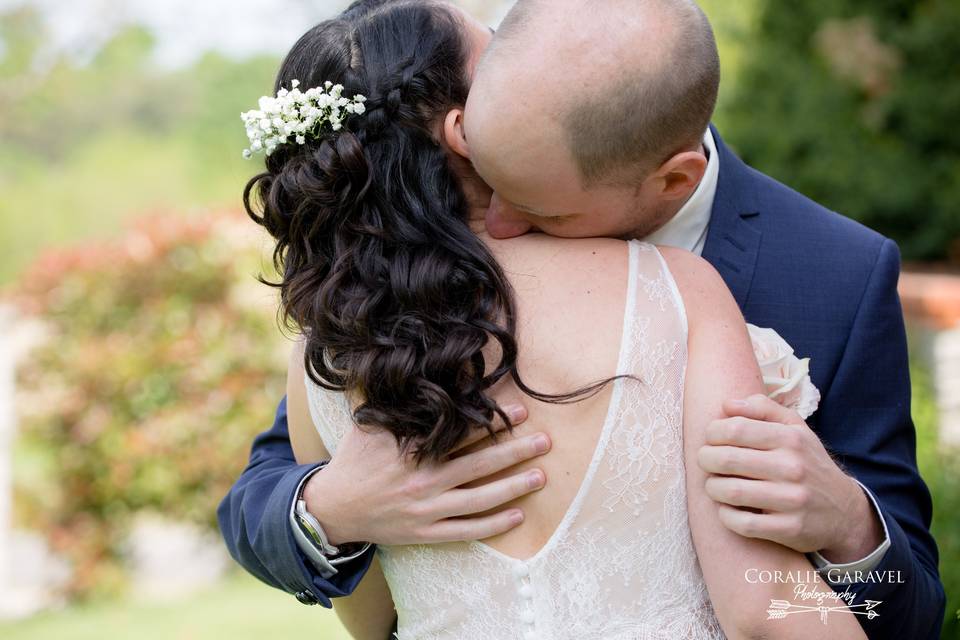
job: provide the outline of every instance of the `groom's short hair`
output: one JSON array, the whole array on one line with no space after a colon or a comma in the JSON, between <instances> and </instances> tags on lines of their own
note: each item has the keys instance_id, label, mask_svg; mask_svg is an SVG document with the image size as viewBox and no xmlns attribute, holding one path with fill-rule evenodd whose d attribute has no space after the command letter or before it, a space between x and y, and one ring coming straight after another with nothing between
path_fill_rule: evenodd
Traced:
<instances>
[{"instance_id":1,"label":"groom's short hair","mask_svg":"<svg viewBox=\"0 0 960 640\"><path fill-rule=\"evenodd\" d=\"M665 17L671 28L660 56L645 57L626 55L617 69L589 75L585 83L576 83L576 90L566 92L559 107L560 118L568 145L586 186L602 183L620 184L641 178L678 152L701 141L716 106L720 77L720 63L714 33L707 17L694 0L584 0L579 10L585 20L595 19L605 11L628 10L652 10ZM550 16L552 0L519 0L498 29L486 60L496 59L500 48L508 55L530 35L530 29L538 28L538 18Z\"/></svg>"}]
</instances>

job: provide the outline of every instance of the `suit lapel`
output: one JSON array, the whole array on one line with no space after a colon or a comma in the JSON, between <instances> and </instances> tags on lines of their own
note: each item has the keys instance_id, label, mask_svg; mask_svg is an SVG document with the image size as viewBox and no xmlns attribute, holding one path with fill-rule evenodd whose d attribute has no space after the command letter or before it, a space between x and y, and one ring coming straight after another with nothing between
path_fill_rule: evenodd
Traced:
<instances>
[{"instance_id":1,"label":"suit lapel","mask_svg":"<svg viewBox=\"0 0 960 640\"><path fill-rule=\"evenodd\" d=\"M711 126L720 159L720 166L717 189L703 255L718 271L732 292L739 306L744 309L749 294L761 242L762 234L754 219L760 214L760 209L749 186L749 168L726 147L715 128Z\"/></svg>"}]
</instances>

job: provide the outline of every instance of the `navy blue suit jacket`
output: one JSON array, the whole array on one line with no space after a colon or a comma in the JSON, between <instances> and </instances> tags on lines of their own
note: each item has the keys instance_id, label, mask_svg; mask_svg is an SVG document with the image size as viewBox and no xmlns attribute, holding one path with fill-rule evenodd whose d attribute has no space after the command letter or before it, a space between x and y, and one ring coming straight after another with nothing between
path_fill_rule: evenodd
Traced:
<instances>
[{"instance_id":1,"label":"navy blue suit jacket","mask_svg":"<svg viewBox=\"0 0 960 640\"><path fill-rule=\"evenodd\" d=\"M867 599L882 601L874 621L858 616L870 639L938 639L946 600L938 575L936 545L930 534L931 497L917 470L906 339L898 295L899 251L893 242L851 220L830 211L744 164L726 147L714 129L720 160L719 182L703 257L712 263L726 281L749 323L774 329L792 345L799 356L811 358L811 377L823 395L819 411L808 421L843 467L877 497L892 543L876 571L898 571L904 584L889 581L852 585L859 603ZM265 583L296 594L301 601L318 601L329 607L329 598L351 593L369 566L372 553L344 568L331 581L321 578L298 549L289 528L288 513L298 483L314 465L296 465L288 436L285 403L281 402L274 426L255 439L248 467L217 509L221 530L233 558Z\"/></svg>"}]
</instances>

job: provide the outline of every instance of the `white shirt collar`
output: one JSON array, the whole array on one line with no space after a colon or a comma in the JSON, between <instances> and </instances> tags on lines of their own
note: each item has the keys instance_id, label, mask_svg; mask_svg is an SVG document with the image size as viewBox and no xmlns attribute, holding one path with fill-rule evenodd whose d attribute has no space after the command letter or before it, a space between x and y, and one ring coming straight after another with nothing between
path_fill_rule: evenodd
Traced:
<instances>
[{"instance_id":1,"label":"white shirt collar","mask_svg":"<svg viewBox=\"0 0 960 640\"><path fill-rule=\"evenodd\" d=\"M704 175L696 190L676 215L662 227L644 239L650 243L681 248L701 255L704 247L716 193L719 173L719 158L712 132L708 129L704 136L703 143L708 156L708 164Z\"/></svg>"}]
</instances>

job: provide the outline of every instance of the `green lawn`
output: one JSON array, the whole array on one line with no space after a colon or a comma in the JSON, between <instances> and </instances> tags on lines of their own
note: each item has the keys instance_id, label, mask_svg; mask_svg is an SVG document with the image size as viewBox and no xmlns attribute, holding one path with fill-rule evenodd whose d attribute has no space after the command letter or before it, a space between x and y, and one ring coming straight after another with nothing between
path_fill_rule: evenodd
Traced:
<instances>
[{"instance_id":1,"label":"green lawn","mask_svg":"<svg viewBox=\"0 0 960 640\"><path fill-rule=\"evenodd\" d=\"M222 638L233 640L263 640L267 638L314 638L318 640L349 640L350 636L344 631L333 613L318 606L303 606L292 597L271 588L238 571L216 588L173 602L154 604L135 599L71 608L57 612L44 613L20 622L0 623L0 636L5 640L172 640L218 640Z\"/></svg>"}]
</instances>

